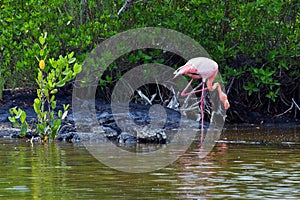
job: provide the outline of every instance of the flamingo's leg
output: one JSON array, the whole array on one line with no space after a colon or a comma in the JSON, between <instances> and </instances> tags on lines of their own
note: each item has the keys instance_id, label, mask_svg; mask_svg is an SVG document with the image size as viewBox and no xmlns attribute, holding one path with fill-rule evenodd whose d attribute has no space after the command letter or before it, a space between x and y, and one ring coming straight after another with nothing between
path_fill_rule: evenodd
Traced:
<instances>
[{"instance_id":1,"label":"flamingo's leg","mask_svg":"<svg viewBox=\"0 0 300 200\"><path fill-rule=\"evenodd\" d=\"M195 90L190 92L186 92L187 90L190 86L194 79L191 79L191 80L182 92L181 95L181 96L185 97L191 94L194 94L205 90L209 90L209 88L204 88L205 83L205 79L203 79L202 84L203 84L202 89L198 90Z\"/></svg>"},{"instance_id":2,"label":"flamingo's leg","mask_svg":"<svg viewBox=\"0 0 300 200\"><path fill-rule=\"evenodd\" d=\"M201 112L201 134L200 141L200 145L202 145L204 134L204 96L205 86L204 88L205 83L205 79L203 79L202 82L202 90L199 91L202 91L200 102Z\"/></svg>"}]
</instances>

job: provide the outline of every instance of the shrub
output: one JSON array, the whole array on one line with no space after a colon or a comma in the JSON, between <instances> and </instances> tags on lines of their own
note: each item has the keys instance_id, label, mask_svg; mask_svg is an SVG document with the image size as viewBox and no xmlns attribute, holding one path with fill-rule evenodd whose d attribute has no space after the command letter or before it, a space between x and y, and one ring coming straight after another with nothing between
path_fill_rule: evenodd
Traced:
<instances>
[{"instance_id":1,"label":"shrub","mask_svg":"<svg viewBox=\"0 0 300 200\"><path fill-rule=\"evenodd\" d=\"M0 35L0 64L2 71L2 76L5 81L5 88L26 87L36 87L34 80L38 72L34 62L35 57L39 52L39 47L37 43L41 32L48 32L47 40L49 57L56 57L67 54L67 52L75 52L77 56L77 60L81 63L85 58L87 53L91 51L97 43L116 33L117 21L113 19L108 10L101 9L104 5L96 1L90 1L88 5L81 1L73 1L69 2L61 0L53 0L46 3L40 0L34 1L22 1L22 3L7 0L1 1L0 22L1 26ZM103 12L98 12L99 8Z\"/></svg>"},{"instance_id":2,"label":"shrub","mask_svg":"<svg viewBox=\"0 0 300 200\"><path fill-rule=\"evenodd\" d=\"M41 46L39 53L39 58L37 58L39 63L37 79L36 80L38 86L37 91L37 98L35 99L33 104L34 110L37 115L37 122L35 125L36 129L35 132L39 134L43 141L45 141L49 138L53 140L56 136L61 126L61 122L66 118L68 111L69 105L63 105L63 110L58 110L57 115L55 115L55 110L57 106L55 98L55 94L58 92L58 88L63 87L66 83L75 78L77 74L81 72L81 65L75 62L77 58L73 57L74 53L71 53L66 56L59 56L59 60L54 60L52 57L46 64L46 58L48 54L45 41L47 36L47 33L39 37L39 42ZM13 124L13 125L21 128L21 136L25 136L28 128L28 124L26 121L26 113L19 108L14 108L10 110L12 116L8 118Z\"/></svg>"},{"instance_id":3,"label":"shrub","mask_svg":"<svg viewBox=\"0 0 300 200\"><path fill-rule=\"evenodd\" d=\"M230 88L229 99L234 99L238 102L253 110L258 109L260 112L273 113L283 112L290 107L293 98L300 101L296 91L300 86L294 83L300 82L299 72L300 32L299 3L296 1L277 1L265 0L245 2L246 1L237 1L233 2L229 0L223 1L216 0L214 1L191 1L187 2L181 1L146 1L134 5L126 12L122 15L122 19L129 23L123 23L124 29L148 26L159 26L174 29L182 32L193 38L200 43L219 64L221 73L224 81Z\"/></svg>"},{"instance_id":4,"label":"shrub","mask_svg":"<svg viewBox=\"0 0 300 200\"><path fill-rule=\"evenodd\" d=\"M3 77L5 81L5 88L32 86L38 71L32 60L39 50L39 46L33 45L38 41L40 30L48 32L49 56L54 57L74 51L78 57L78 62L82 62L86 56L98 43L119 32L133 28L154 26L173 29L188 35L200 43L219 64L221 73L224 81L229 87L229 99L233 99L250 108L273 113L283 112L290 107L291 99L294 98L296 102L300 101L297 95L300 79L299 59L300 45L299 41L300 29L299 9L300 4L296 1L269 0L249 1L214 0L210 1L172 1L168 0L158 1L137 1L118 18L117 11L123 6L124 2L120 0L106 1L72 1L52 0L46 4L42 1L17 3L6 0L1 4L0 23L4 26L0 33L0 59ZM123 64L117 64L107 71L100 82L101 86L112 83L123 73ZM114 88L108 85L107 89Z\"/></svg>"}]
</instances>

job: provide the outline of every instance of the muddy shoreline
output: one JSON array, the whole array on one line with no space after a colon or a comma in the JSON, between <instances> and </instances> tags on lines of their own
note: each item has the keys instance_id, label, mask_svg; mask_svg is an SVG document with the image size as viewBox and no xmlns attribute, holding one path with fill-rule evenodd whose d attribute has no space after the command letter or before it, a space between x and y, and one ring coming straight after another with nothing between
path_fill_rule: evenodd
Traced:
<instances>
[{"instance_id":1,"label":"muddy shoreline","mask_svg":"<svg viewBox=\"0 0 300 200\"><path fill-rule=\"evenodd\" d=\"M123 144L130 143L167 143L172 131L177 128L180 120L180 116L177 112L170 109L167 110L168 116L165 126L161 129L153 130L150 128L145 128L144 135L140 135L139 138L134 137L138 134L134 130L124 131L120 130L114 121L109 104L101 99L96 100L96 111L98 121L105 136L115 142ZM35 97L35 91L27 89L25 90L14 90L16 91L6 90L3 93L3 98L0 102L0 138L17 138L19 133L18 129L13 128L8 119L9 113L9 109L17 106L23 109L27 114L27 122L32 123L36 118L32 105L32 103ZM275 118L269 118L259 113L250 112L246 110L242 110L239 114L244 115L245 121L237 124L230 124L230 122L225 122L225 130L230 129L235 130L239 129L244 130L246 129L251 130L264 129L268 130L277 129L281 129L285 130L300 126L300 120L287 118L283 116ZM72 106L67 118L63 123L56 139L61 141L76 142L80 141L80 137L76 131L72 114ZM149 109L149 106L135 104L130 105L133 113L135 123L142 125L147 124L150 120L146 113ZM56 97L58 109L62 109L62 104L72 104L72 93L66 89L59 92ZM190 128L199 129L200 127L198 122L190 123ZM29 131L26 138L31 138L31 132ZM208 123L205 123L205 128L208 128Z\"/></svg>"}]
</instances>

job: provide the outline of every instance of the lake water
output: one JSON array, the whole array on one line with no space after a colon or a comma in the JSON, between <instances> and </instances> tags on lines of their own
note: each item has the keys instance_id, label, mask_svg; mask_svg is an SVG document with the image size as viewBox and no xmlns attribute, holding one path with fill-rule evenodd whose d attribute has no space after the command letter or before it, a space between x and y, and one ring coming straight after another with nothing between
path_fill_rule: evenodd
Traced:
<instances>
[{"instance_id":1,"label":"lake water","mask_svg":"<svg viewBox=\"0 0 300 200\"><path fill-rule=\"evenodd\" d=\"M37 144L31 145L19 139L0 139L0 199L7 199L300 199L300 145L299 141L300 133L299 129L279 130L257 130L253 131L237 128L231 128L224 132L210 154L204 158L199 158L199 151L196 140L185 154L175 162L162 169L147 173L128 173L117 171L106 166L93 157L84 146L62 142L50 143L45 145Z\"/></svg>"}]
</instances>

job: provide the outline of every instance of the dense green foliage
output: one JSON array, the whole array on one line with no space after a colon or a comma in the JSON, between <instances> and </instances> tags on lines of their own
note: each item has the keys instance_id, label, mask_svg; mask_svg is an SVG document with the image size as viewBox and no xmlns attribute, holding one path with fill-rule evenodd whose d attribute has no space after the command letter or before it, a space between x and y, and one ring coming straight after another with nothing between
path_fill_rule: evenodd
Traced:
<instances>
[{"instance_id":1,"label":"dense green foliage","mask_svg":"<svg viewBox=\"0 0 300 200\"><path fill-rule=\"evenodd\" d=\"M39 51L39 47L37 43L40 34L44 32L48 32L47 42L51 57L55 57L73 51L78 55L80 61L83 61L87 53L99 42L105 38L116 33L115 31L109 31L107 22L110 16L100 12L96 12L97 5L89 5L89 8L82 8L79 3L66 2L61 0L55 0L47 3L43 1L9 1L2 1L0 16L1 26L1 35L0 39L1 49L1 67L4 71L2 75L5 81L5 87L9 88L31 86L34 84L34 79L36 76L37 70L35 66L35 56ZM91 18L86 17L88 9L93 9L96 15ZM95 18L97 21L92 20Z\"/></svg>"},{"instance_id":2,"label":"dense green foliage","mask_svg":"<svg viewBox=\"0 0 300 200\"><path fill-rule=\"evenodd\" d=\"M221 73L232 102L232 107L242 105L250 108L272 113L281 113L290 107L293 98L295 102L300 102L299 90L300 86L300 57L300 3L295 0L276 0L240 1L221 0L205 1L177 1L171 0L155 1L136 1L119 17L117 16L118 10L125 4L123 0L103 1L64 1L60 0L42 1L18 1L4 0L1 5L0 20L1 27L0 32L0 62L1 67L0 76L0 91L1 89L1 81L5 80L4 87L8 88L32 86L37 72L35 65L35 56L40 48L35 44L42 32L48 31L48 40L49 54L52 58L70 51L74 51L79 61L83 61L88 52L94 48L96 44L115 34L132 28L154 26L175 29L193 38L200 43L219 64ZM107 72L99 84L103 86L116 80L125 71L121 63L112 66L113 73ZM135 52L130 61L147 59L146 53L139 54ZM154 59L167 59L162 57Z\"/></svg>"}]
</instances>

